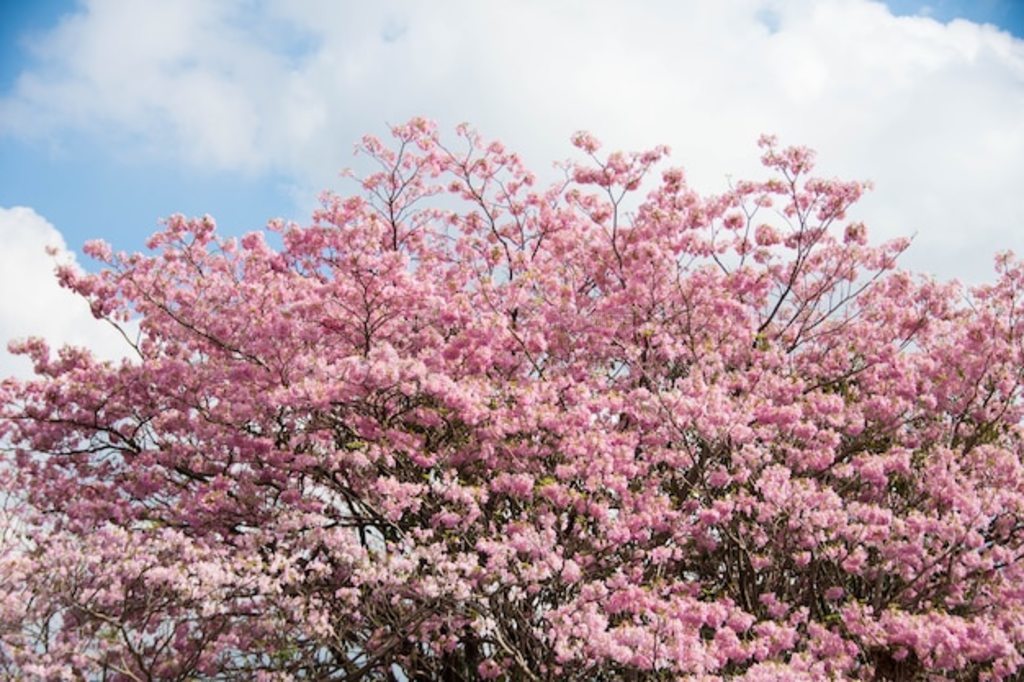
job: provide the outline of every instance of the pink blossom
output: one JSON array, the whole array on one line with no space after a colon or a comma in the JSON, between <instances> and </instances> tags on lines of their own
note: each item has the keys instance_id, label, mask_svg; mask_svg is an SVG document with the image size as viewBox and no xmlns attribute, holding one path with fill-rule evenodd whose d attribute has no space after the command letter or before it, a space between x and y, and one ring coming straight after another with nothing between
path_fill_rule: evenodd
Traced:
<instances>
[{"instance_id":1,"label":"pink blossom","mask_svg":"<svg viewBox=\"0 0 1024 682\"><path fill-rule=\"evenodd\" d=\"M33 379L0 381L0 667L14 679L372 678L593 679L1014 679L1024 667L1024 466L1021 462L1024 265L1007 253L998 258L994 283L969 289L900 271L896 262L907 241L873 244L855 214L867 183L813 177L813 152L760 139L767 179L734 181L725 193L701 196L677 168L656 172L668 148L605 154L589 133L572 136L580 160L565 167L570 182L543 188L513 152L463 125L450 145L434 123L418 118L391 128L392 144L367 136L359 149L376 163L351 197L325 193L309 225L274 223L237 240L221 238L211 217L170 216L142 254L118 253L99 240L85 250L104 264L95 274L62 265L57 279L113 324L137 323L130 360L104 364L82 348L54 349L37 337L10 344L35 366Z\"/></svg>"}]
</instances>

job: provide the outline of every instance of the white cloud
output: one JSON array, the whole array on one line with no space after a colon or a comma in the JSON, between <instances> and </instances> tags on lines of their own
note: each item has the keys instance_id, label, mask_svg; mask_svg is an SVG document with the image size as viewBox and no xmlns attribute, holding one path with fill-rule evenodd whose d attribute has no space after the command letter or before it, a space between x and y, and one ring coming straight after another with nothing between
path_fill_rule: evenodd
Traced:
<instances>
[{"instance_id":1,"label":"white cloud","mask_svg":"<svg viewBox=\"0 0 1024 682\"><path fill-rule=\"evenodd\" d=\"M617 148L669 143L695 183L707 191L722 188L725 176L756 172L755 139L760 132L777 132L785 142L809 144L821 152L823 173L873 179L878 187L861 212L878 236L918 234L906 264L968 279L984 279L994 250L1024 248L1024 42L991 27L958 20L945 25L926 17L894 17L881 3L864 0L756 0L623 3L607 1L525 2L339 3L327 0L236 2L92 0L37 45L38 67L26 72L0 106L0 132L44 136L70 131L104 135L132 154L144 152L246 173L272 171L289 176L305 197L335 181L337 168L350 164L349 150L361 134L422 113L450 127L464 120L518 148L535 165L568 155L567 137L575 129L588 128Z\"/></svg>"},{"instance_id":2,"label":"white cloud","mask_svg":"<svg viewBox=\"0 0 1024 682\"><path fill-rule=\"evenodd\" d=\"M12 208L0 207L0 292L4 292L0 299L0 379L11 375L23 377L31 376L31 362L24 357L11 355L6 349L7 341L35 336L44 337L54 349L66 344L87 347L104 359L119 359L129 347L112 327L93 318L87 302L76 294L60 287L54 274L56 263L74 263L75 255L69 252L59 231L31 208L17 206ZM48 246L57 250L55 257L47 254Z\"/></svg>"}]
</instances>

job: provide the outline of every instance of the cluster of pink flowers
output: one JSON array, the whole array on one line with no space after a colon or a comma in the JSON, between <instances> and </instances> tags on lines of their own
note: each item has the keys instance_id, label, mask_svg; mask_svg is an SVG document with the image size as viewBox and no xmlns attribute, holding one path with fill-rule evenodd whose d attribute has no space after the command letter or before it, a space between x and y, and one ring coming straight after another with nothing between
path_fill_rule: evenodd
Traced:
<instances>
[{"instance_id":1,"label":"cluster of pink flowers","mask_svg":"<svg viewBox=\"0 0 1024 682\"><path fill-rule=\"evenodd\" d=\"M35 379L0 383L0 675L44 679L670 679L1007 679L1024 667L1024 430L1024 266L1009 255L999 257L995 284L968 290L896 269L905 240L871 246L863 224L847 219L865 184L813 177L813 153L762 138L767 179L737 182L721 196L699 196L676 168L651 177L669 150L601 156L598 140L582 132L572 139L589 160L567 166L566 182L543 190L510 151L462 126L449 146L431 123L418 119L393 129L393 145L366 137L361 150L380 166L353 197L326 195L310 226L271 223L279 249L257 232L237 240L218 237L213 220L174 217L148 243L152 255L116 253L100 241L86 251L106 265L97 275L61 267L60 281L89 300L94 314L124 328L130 358L102 363L80 348L50 349L36 338L12 346L35 362Z\"/></svg>"}]
</instances>

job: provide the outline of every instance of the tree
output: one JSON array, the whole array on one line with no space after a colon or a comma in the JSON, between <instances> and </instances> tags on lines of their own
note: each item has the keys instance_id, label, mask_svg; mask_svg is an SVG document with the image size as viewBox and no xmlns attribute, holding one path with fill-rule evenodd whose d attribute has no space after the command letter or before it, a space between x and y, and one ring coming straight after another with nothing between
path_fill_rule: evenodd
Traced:
<instances>
[{"instance_id":1,"label":"tree","mask_svg":"<svg viewBox=\"0 0 1024 682\"><path fill-rule=\"evenodd\" d=\"M668 150L601 156L597 140L582 132L572 140L589 161L565 165L566 182L541 191L515 155L462 126L458 148L448 147L432 125L419 119L393 129L394 146L366 137L361 148L381 169L362 180L362 196L325 195L310 227L272 223L279 249L254 232L238 240L217 238L213 220L172 217L148 243L153 255L115 253L98 241L86 250L106 265L96 275L60 268L61 283L88 298L95 316L120 326L139 320L129 360L101 364L80 348L51 352L40 339L14 345L35 362L35 379L3 382L0 436L6 444L4 542L0 555L0 663L11 677L119 679L673 679L682 675L752 679L1006 679L1024 665L1024 479L1021 416L1024 267L1009 254L997 258L997 283L968 290L901 271L894 264L906 241L869 246L864 226L845 217L865 185L812 177L812 152L761 139L768 180L737 182L721 195L703 197L688 188L681 170L668 169L641 200L639 188Z\"/></svg>"}]
</instances>

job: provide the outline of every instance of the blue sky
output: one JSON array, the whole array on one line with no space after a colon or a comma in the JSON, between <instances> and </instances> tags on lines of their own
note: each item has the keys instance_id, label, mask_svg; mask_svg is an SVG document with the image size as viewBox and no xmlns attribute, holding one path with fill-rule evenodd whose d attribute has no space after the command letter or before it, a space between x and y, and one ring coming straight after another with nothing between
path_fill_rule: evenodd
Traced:
<instances>
[{"instance_id":1,"label":"blue sky","mask_svg":"<svg viewBox=\"0 0 1024 682\"><path fill-rule=\"evenodd\" d=\"M114 148L120 141L100 130L88 135L66 133L44 138L0 134L0 206L26 205L35 208L51 222L60 226L70 247L77 249L88 239L101 237L126 249L139 249L147 234L158 228L158 219L174 213L197 215L208 213L219 217L225 230L244 231L260 228L270 217L292 215L297 209L286 189L288 182L272 173L252 174L199 169L157 157ZM9 93L15 86L19 76L46 62L34 53L34 45L65 18L84 11L86 4L72 0L0 1L0 93Z\"/></svg>"},{"instance_id":2,"label":"blue sky","mask_svg":"<svg viewBox=\"0 0 1024 682\"><path fill-rule=\"evenodd\" d=\"M901 15L915 15L928 16L944 22L959 18L975 22L992 24L1019 37L1024 37L1024 3L1019 0L935 0L925 3L915 0L887 0L886 5L895 13Z\"/></svg>"},{"instance_id":3,"label":"blue sky","mask_svg":"<svg viewBox=\"0 0 1024 682\"><path fill-rule=\"evenodd\" d=\"M906 266L971 281L986 279L995 250L1024 248L1024 0L970 1L754 0L624 3L602 0L551 2L338 3L327 0L41 0L0 3L0 247L0 289L32 292L0 303L0 338L36 333L103 347L75 302L43 296L53 264L38 255L44 242L63 242L72 258L86 239L99 237L132 251L171 213L212 214L226 233L262 228L269 218L306 219L321 188L345 189L336 172L352 164L351 147L362 134L423 114L450 129L464 120L519 149L540 172L570 153L567 137L578 128L590 129L614 148L668 143L698 189L716 191L728 177L757 172L755 140L762 131L818 149L823 173L873 179L878 187L865 203L862 216L877 237L916 235ZM14 366L0 356L0 374Z\"/></svg>"}]
</instances>

